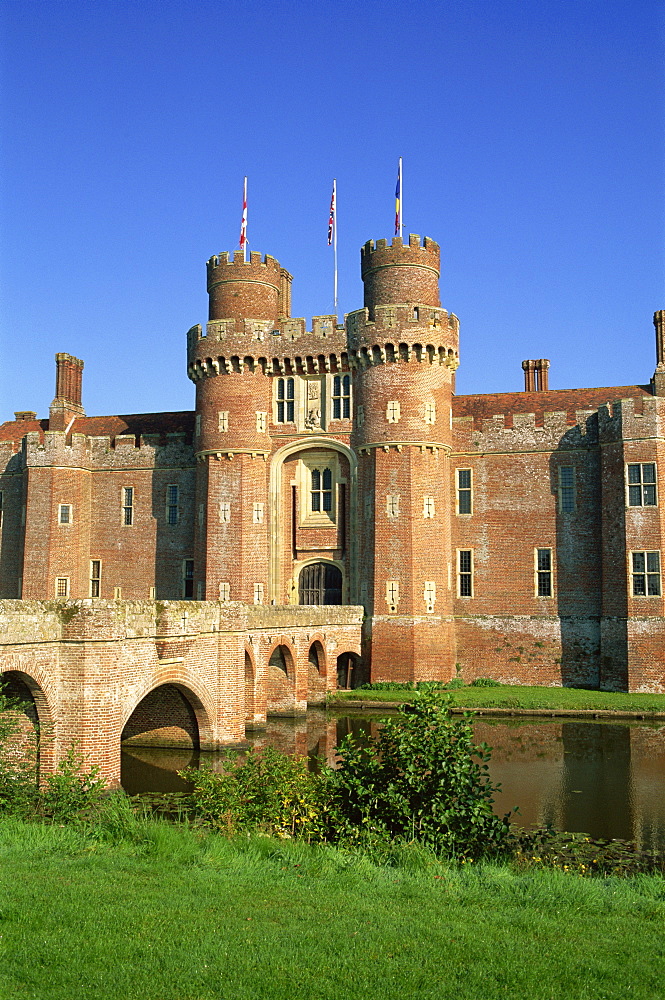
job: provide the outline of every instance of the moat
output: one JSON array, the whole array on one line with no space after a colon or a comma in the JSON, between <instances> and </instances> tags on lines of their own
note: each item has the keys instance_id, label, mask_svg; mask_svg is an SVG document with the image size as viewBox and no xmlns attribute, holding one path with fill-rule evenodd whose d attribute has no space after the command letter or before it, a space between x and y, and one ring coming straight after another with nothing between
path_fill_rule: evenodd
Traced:
<instances>
[{"instance_id":1,"label":"moat","mask_svg":"<svg viewBox=\"0 0 665 1000\"><path fill-rule=\"evenodd\" d=\"M488 743L493 749L489 775L503 786L494 806L501 814L519 806L518 824L528 827L550 824L561 831L583 832L595 838L636 840L645 847L665 848L665 724L639 721L632 723L572 721L529 718L492 720L486 717L473 723L476 741ZM287 752L333 761L337 742L350 732L359 734L375 732L380 718L375 714L334 715L311 710L305 718L270 718L266 728L248 734L248 741L255 746L271 745ZM201 758L219 763L223 755L134 746L122 752L122 785L128 793L186 790L186 784L175 772L190 765L196 766Z\"/></svg>"}]
</instances>

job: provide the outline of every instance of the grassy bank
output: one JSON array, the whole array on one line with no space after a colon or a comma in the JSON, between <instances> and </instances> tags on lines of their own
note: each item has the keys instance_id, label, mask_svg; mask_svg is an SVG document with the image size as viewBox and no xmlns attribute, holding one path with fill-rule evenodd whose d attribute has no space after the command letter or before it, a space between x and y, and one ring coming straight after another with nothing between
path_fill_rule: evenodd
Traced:
<instances>
[{"instance_id":1,"label":"grassy bank","mask_svg":"<svg viewBox=\"0 0 665 1000\"><path fill-rule=\"evenodd\" d=\"M604 692L584 689L507 685L501 685L494 687L468 686L452 688L446 691L451 696L453 706L460 709L511 709L525 711L599 711L642 714L665 714L665 694L637 694L617 692ZM404 687L387 689L370 688L336 692L329 701L330 706L377 703L398 704L410 702L415 698L415 690Z\"/></svg>"},{"instance_id":2,"label":"grassy bank","mask_svg":"<svg viewBox=\"0 0 665 1000\"><path fill-rule=\"evenodd\" d=\"M651 999L659 994L665 969L662 934L665 911L665 885L659 877L588 879L553 870L515 871L503 865L444 865L422 850L403 847L393 867L376 865L362 855L255 837L232 841L153 821L129 821L124 817L103 827L74 828L0 821L0 996L6 998L136 1000L317 1000L383 1000L387 997L545 1000L574 997L578 1000Z\"/></svg>"}]
</instances>

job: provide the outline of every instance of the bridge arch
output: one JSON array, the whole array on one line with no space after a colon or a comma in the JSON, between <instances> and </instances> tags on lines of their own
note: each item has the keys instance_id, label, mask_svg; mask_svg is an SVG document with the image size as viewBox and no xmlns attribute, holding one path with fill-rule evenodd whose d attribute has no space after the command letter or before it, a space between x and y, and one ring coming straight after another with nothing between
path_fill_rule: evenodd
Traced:
<instances>
[{"instance_id":1,"label":"bridge arch","mask_svg":"<svg viewBox=\"0 0 665 1000\"><path fill-rule=\"evenodd\" d=\"M204 694L197 693L195 684L188 678L179 678L167 673L162 676L153 677L151 682L147 682L129 706L125 706L120 735L121 742L130 742L136 745L189 746L196 748L214 747L214 738L212 720L215 716L210 707L210 699Z\"/></svg>"},{"instance_id":2,"label":"bridge arch","mask_svg":"<svg viewBox=\"0 0 665 1000\"><path fill-rule=\"evenodd\" d=\"M284 637L280 637L271 647L268 654L265 683L266 689L266 708L269 713L278 714L292 714L295 704L296 663L297 659L296 652Z\"/></svg>"},{"instance_id":3,"label":"bridge arch","mask_svg":"<svg viewBox=\"0 0 665 1000\"><path fill-rule=\"evenodd\" d=\"M245 719L246 723L252 723L256 721L256 705L257 701L256 678L256 667L254 654L252 649L247 645L244 650L244 682L245 704Z\"/></svg>"},{"instance_id":4,"label":"bridge arch","mask_svg":"<svg viewBox=\"0 0 665 1000\"><path fill-rule=\"evenodd\" d=\"M328 662L325 645L325 639L321 636L315 636L310 641L308 656L307 697L308 704L320 704L325 702L327 684Z\"/></svg>"},{"instance_id":5,"label":"bridge arch","mask_svg":"<svg viewBox=\"0 0 665 1000\"><path fill-rule=\"evenodd\" d=\"M54 771L56 758L56 738L54 713L43 684L37 679L42 671L38 669L29 674L23 669L14 669L12 665L6 665L0 677L3 695L20 704L16 711L17 731L11 739L11 745L32 769L33 762L35 782L39 782L41 775Z\"/></svg>"}]
</instances>

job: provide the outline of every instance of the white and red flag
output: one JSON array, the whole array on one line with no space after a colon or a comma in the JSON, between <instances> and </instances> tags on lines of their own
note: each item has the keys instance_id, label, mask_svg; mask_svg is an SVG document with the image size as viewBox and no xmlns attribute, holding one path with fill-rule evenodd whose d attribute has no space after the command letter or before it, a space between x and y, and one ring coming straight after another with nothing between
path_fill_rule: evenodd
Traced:
<instances>
[{"instance_id":1,"label":"white and red flag","mask_svg":"<svg viewBox=\"0 0 665 1000\"><path fill-rule=\"evenodd\" d=\"M332 245L336 221L336 183L334 180L333 183L328 228L328 245Z\"/></svg>"},{"instance_id":2,"label":"white and red flag","mask_svg":"<svg viewBox=\"0 0 665 1000\"><path fill-rule=\"evenodd\" d=\"M243 199L242 216L239 242L241 250L245 251L247 244L247 177L244 178Z\"/></svg>"}]
</instances>

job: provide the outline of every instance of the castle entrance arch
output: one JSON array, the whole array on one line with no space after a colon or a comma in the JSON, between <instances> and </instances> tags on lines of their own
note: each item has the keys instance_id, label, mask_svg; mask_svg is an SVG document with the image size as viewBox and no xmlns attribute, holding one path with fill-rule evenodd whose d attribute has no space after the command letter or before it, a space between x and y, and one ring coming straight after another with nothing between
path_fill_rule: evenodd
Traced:
<instances>
[{"instance_id":1,"label":"castle entrance arch","mask_svg":"<svg viewBox=\"0 0 665 1000\"><path fill-rule=\"evenodd\" d=\"M340 569L334 564L327 562L314 562L303 567L299 576L299 605L342 605L342 574Z\"/></svg>"}]
</instances>

